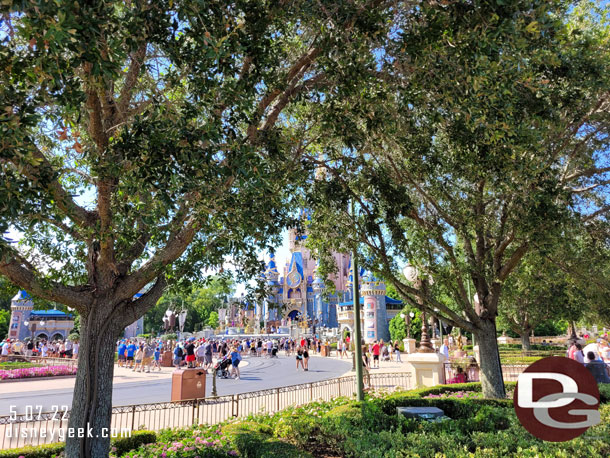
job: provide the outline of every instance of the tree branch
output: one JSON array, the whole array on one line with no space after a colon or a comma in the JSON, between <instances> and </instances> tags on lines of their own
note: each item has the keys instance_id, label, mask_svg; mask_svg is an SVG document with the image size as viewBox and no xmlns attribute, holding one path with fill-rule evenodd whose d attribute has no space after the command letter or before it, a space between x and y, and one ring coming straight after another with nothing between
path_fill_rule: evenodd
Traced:
<instances>
[{"instance_id":1,"label":"tree branch","mask_svg":"<svg viewBox=\"0 0 610 458\"><path fill-rule=\"evenodd\" d=\"M131 60L124 84L117 103L118 119L115 119L113 124L119 124L125 120L128 114L128 109L133 97L133 90L137 82L139 74L146 56L147 46L147 42L142 42L137 50L130 55Z\"/></svg>"},{"instance_id":2,"label":"tree branch","mask_svg":"<svg viewBox=\"0 0 610 458\"><path fill-rule=\"evenodd\" d=\"M81 313L92 301L93 297L90 291L85 288L68 286L46 279L40 277L34 266L14 249L6 246L0 246L0 274L4 275L13 283L21 288L26 289L29 293L47 300L58 302L76 309Z\"/></svg>"},{"instance_id":3,"label":"tree branch","mask_svg":"<svg viewBox=\"0 0 610 458\"><path fill-rule=\"evenodd\" d=\"M34 161L30 162L24 163L18 161L19 155L11 155L11 162L19 172L34 182L40 183L53 199L60 210L77 225L82 228L94 226L97 216L96 212L91 212L76 204L69 193L66 191L56 177L55 169L40 150L39 151L34 145L31 151ZM32 166L32 162L38 163Z\"/></svg>"}]
</instances>

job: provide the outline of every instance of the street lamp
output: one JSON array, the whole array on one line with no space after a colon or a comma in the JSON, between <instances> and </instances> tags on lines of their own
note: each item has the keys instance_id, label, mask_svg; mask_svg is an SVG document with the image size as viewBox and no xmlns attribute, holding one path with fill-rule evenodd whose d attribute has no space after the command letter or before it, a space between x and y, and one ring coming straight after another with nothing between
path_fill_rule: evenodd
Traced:
<instances>
[{"instance_id":1,"label":"street lamp","mask_svg":"<svg viewBox=\"0 0 610 458\"><path fill-rule=\"evenodd\" d=\"M439 325L440 339L440 343L442 346L443 340L443 326L442 321L439 317L438 321ZM435 312L439 312L439 308L435 308Z\"/></svg>"},{"instance_id":2,"label":"street lamp","mask_svg":"<svg viewBox=\"0 0 610 458\"><path fill-rule=\"evenodd\" d=\"M411 338L410 326L411 320L415 316L414 312L410 312L406 314L404 312L400 314L401 318L406 321L407 339Z\"/></svg>"},{"instance_id":3,"label":"street lamp","mask_svg":"<svg viewBox=\"0 0 610 458\"><path fill-rule=\"evenodd\" d=\"M420 346L418 352L423 353L430 353L435 351L431 346L428 334L428 328L425 311L423 307L424 303L423 297L425 294L425 289L427 285L427 281L422 281L419 277L419 270L414 266L408 265L403 269L403 273L406 279L413 284L420 294L418 296L418 303L421 307L422 313L422 322Z\"/></svg>"}]
</instances>

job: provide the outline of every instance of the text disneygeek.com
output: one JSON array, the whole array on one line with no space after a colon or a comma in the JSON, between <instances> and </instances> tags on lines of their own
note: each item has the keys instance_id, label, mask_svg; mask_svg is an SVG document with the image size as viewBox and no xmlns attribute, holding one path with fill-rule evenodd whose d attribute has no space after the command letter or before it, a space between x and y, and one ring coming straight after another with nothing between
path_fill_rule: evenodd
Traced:
<instances>
[{"instance_id":1,"label":"text disneygeek.com","mask_svg":"<svg viewBox=\"0 0 610 458\"><path fill-rule=\"evenodd\" d=\"M43 412L43 406L25 406L25 413L18 413L16 406L10 406L10 414L9 423L5 425L4 432L7 439L18 438L29 440L41 438L42 439L50 439L51 442L56 441L64 441L68 438L82 438L131 437L131 428L104 428L94 433L92 426L74 428L63 426L68 420L69 407L55 405Z\"/></svg>"}]
</instances>

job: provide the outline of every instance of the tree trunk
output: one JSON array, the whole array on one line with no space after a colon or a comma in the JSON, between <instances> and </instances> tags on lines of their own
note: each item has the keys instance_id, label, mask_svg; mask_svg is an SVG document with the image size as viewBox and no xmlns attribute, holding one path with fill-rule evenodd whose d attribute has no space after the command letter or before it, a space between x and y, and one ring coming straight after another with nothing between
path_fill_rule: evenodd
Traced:
<instances>
[{"instance_id":1,"label":"tree trunk","mask_svg":"<svg viewBox=\"0 0 610 458\"><path fill-rule=\"evenodd\" d=\"M495 319L482 319L480 328L475 333L476 340L479 347L479 351L480 359L479 363L480 367L480 376L483 395L487 398L506 398L497 340Z\"/></svg>"},{"instance_id":2,"label":"tree trunk","mask_svg":"<svg viewBox=\"0 0 610 458\"><path fill-rule=\"evenodd\" d=\"M521 342L522 346L522 351L531 351L530 333L527 331L520 333Z\"/></svg>"},{"instance_id":3,"label":"tree trunk","mask_svg":"<svg viewBox=\"0 0 610 458\"><path fill-rule=\"evenodd\" d=\"M84 437L66 437L66 457L71 458L100 458L108 456L110 447L109 429L111 422L113 375L114 367L114 354L116 342L121 330L116 323L119 321L113 312L114 308L110 302L106 304L95 304L87 315L81 316L81 335L78 364L72 407L69 419L69 427L75 436L79 435L79 428L83 428Z\"/></svg>"}]
</instances>

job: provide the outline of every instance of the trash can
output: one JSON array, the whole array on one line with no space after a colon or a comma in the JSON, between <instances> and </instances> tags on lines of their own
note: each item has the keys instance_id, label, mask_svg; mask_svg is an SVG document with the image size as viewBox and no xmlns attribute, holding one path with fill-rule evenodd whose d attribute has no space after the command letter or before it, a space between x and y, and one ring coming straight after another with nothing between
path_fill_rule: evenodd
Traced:
<instances>
[{"instance_id":1,"label":"trash can","mask_svg":"<svg viewBox=\"0 0 610 458\"><path fill-rule=\"evenodd\" d=\"M331 349L330 345L326 344L325 344L321 346L321 356L325 357L329 357L330 355Z\"/></svg>"},{"instance_id":2,"label":"trash can","mask_svg":"<svg viewBox=\"0 0 610 458\"><path fill-rule=\"evenodd\" d=\"M164 367L172 367L173 365L173 352L169 351L165 351L162 355L161 360L161 366Z\"/></svg>"},{"instance_id":3,"label":"trash can","mask_svg":"<svg viewBox=\"0 0 610 458\"><path fill-rule=\"evenodd\" d=\"M171 402L193 399L205 398L206 377L207 372L199 368L192 368L188 369L179 369L174 371L172 375Z\"/></svg>"}]
</instances>

